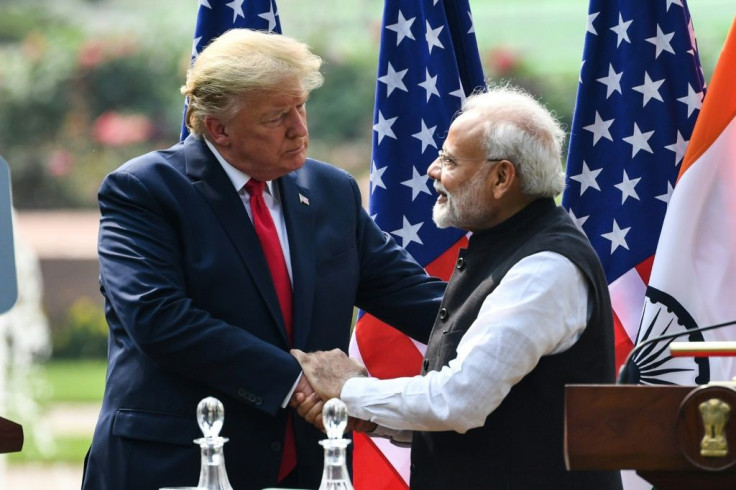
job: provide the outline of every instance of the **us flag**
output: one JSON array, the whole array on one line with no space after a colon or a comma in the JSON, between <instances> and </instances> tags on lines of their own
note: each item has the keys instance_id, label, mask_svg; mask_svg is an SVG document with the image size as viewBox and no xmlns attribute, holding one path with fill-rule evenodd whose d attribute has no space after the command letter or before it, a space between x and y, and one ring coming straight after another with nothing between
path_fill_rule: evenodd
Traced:
<instances>
[{"instance_id":1,"label":"us flag","mask_svg":"<svg viewBox=\"0 0 736 490\"><path fill-rule=\"evenodd\" d=\"M373 146L370 176L370 214L377 224L396 239L431 274L448 280L459 248L465 241L465 233L457 229L436 229L431 217L436 195L426 172L446 137L450 124L466 95L485 84L477 45L471 11L467 0L387 0L384 5L373 122ZM419 375L424 347L370 316L361 313L351 343L350 355L363 361L371 375L380 378ZM408 488L409 468L409 452L384 441L355 434L354 478L355 488L386 489Z\"/></svg>"},{"instance_id":2,"label":"us flag","mask_svg":"<svg viewBox=\"0 0 736 490\"><path fill-rule=\"evenodd\" d=\"M281 33L281 25L275 0L198 0L198 8L194 36L191 53L191 62L195 60L200 52L213 40L228 30L234 28L247 28L271 32ZM183 120L181 131L181 140L185 139L189 133ZM184 113L186 113L186 103L185 101Z\"/></svg>"},{"instance_id":3,"label":"us flag","mask_svg":"<svg viewBox=\"0 0 736 490\"><path fill-rule=\"evenodd\" d=\"M617 367L621 364L637 339L649 276L664 217L704 95L705 88L692 21L685 0L591 0L577 98L571 131L567 167L567 185L561 202L577 224L589 238L604 265L614 310ZM653 378L663 373L653 366L649 375ZM644 329L642 337L658 333Z\"/></svg>"}]
</instances>

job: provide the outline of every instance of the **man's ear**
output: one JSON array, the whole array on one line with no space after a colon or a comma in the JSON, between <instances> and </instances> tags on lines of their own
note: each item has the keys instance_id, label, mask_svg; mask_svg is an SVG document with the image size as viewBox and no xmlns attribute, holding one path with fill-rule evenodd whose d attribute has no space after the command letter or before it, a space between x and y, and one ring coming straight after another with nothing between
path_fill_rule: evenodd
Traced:
<instances>
[{"instance_id":1,"label":"man's ear","mask_svg":"<svg viewBox=\"0 0 736 490\"><path fill-rule=\"evenodd\" d=\"M230 140L228 130L226 126L218 119L212 116L205 116L204 120L204 124L210 140L215 144L222 146L229 146Z\"/></svg>"},{"instance_id":2,"label":"man's ear","mask_svg":"<svg viewBox=\"0 0 736 490\"><path fill-rule=\"evenodd\" d=\"M501 160L496 165L495 171L491 170L493 195L497 200L512 188L517 179L515 166L509 160Z\"/></svg>"}]
</instances>

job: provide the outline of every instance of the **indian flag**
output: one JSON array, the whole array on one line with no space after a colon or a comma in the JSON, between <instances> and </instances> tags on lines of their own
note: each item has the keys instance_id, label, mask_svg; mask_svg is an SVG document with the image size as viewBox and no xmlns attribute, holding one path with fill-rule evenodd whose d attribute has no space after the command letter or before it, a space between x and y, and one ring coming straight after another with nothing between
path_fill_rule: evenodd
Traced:
<instances>
[{"instance_id":1,"label":"indian flag","mask_svg":"<svg viewBox=\"0 0 736 490\"><path fill-rule=\"evenodd\" d=\"M680 174L670 200L656 251L639 332L638 339L683 330L683 341L688 339L686 330L736 320L736 19L734 19L686 151ZM710 381L730 380L736 373L736 358L714 357L709 359L671 358L666 348L659 351L650 353L649 359L641 362L638 368L647 371L653 383L700 384ZM736 325L704 332L699 336L690 336L689 340L736 341Z\"/></svg>"}]
</instances>

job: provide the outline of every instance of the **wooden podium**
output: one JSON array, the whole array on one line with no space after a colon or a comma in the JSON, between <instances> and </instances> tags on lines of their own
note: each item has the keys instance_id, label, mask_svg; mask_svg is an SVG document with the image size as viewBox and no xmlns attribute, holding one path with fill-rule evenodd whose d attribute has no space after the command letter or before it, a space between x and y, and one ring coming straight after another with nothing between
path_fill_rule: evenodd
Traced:
<instances>
[{"instance_id":1,"label":"wooden podium","mask_svg":"<svg viewBox=\"0 0 736 490\"><path fill-rule=\"evenodd\" d=\"M22 427L21 425L6 419L0 417L0 453L20 452L22 448L24 439Z\"/></svg>"},{"instance_id":2,"label":"wooden podium","mask_svg":"<svg viewBox=\"0 0 736 490\"><path fill-rule=\"evenodd\" d=\"M690 386L583 385L567 385L566 389L565 412L565 457L568 470L610 470L633 469L637 474L660 490L697 489L736 489L736 388L724 385L698 387Z\"/></svg>"}]
</instances>

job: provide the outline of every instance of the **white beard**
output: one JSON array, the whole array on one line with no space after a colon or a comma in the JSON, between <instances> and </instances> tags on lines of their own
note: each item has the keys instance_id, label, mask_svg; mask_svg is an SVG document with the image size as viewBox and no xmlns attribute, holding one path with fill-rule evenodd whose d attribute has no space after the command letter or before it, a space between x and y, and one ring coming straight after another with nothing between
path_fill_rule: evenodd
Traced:
<instances>
[{"instance_id":1,"label":"white beard","mask_svg":"<svg viewBox=\"0 0 736 490\"><path fill-rule=\"evenodd\" d=\"M487 218L489 205L484 189L485 179L479 175L464 189L449 195L439 181L435 181L435 189L442 192L446 195L446 202L436 202L433 208L433 220L438 228L454 227L465 230L474 229Z\"/></svg>"},{"instance_id":2,"label":"white beard","mask_svg":"<svg viewBox=\"0 0 736 490\"><path fill-rule=\"evenodd\" d=\"M433 207L432 214L433 220L438 228L445 228L452 227L458 221L454 207L450 200L450 196L448 194L447 199L444 203L436 202Z\"/></svg>"}]
</instances>

